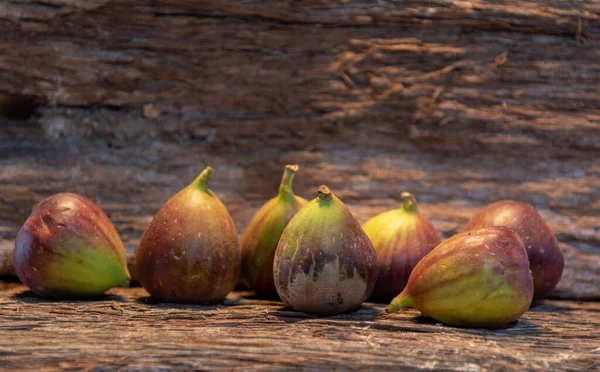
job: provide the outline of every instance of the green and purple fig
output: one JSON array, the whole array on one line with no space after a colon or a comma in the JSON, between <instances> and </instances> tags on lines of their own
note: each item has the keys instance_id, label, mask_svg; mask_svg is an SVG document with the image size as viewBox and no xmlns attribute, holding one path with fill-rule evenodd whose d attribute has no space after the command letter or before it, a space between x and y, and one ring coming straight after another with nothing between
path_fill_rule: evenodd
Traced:
<instances>
[{"instance_id":1,"label":"green and purple fig","mask_svg":"<svg viewBox=\"0 0 600 372\"><path fill-rule=\"evenodd\" d=\"M253 290L258 296L268 298L277 296L273 276L273 261L278 242L285 228L294 215L308 202L293 193L292 186L294 176L298 169L298 165L287 165L284 172L278 195L267 202L254 216L241 238L242 264L241 281L249 288Z\"/></svg>"},{"instance_id":2,"label":"green and purple fig","mask_svg":"<svg viewBox=\"0 0 600 372\"><path fill-rule=\"evenodd\" d=\"M493 203L484 208L472 217L465 230L469 230L491 226L505 226L516 232L524 243L528 255L535 288L534 298L543 299L556 287L562 275L564 267L564 258L554 234L542 217L534 208L526 204L510 200L506 200Z\"/></svg>"},{"instance_id":3,"label":"green and purple fig","mask_svg":"<svg viewBox=\"0 0 600 372\"><path fill-rule=\"evenodd\" d=\"M241 263L241 256L235 226L229 213L217 196L207 187L214 170L208 166L191 184L179 192L166 202L156 215L142 236L136 256L137 268L141 284L156 300L167 302L210 304L222 301L234 287L239 275Z\"/></svg>"},{"instance_id":4,"label":"green and purple fig","mask_svg":"<svg viewBox=\"0 0 600 372\"><path fill-rule=\"evenodd\" d=\"M42 201L33 211L17 235L13 257L14 266L19 279L34 292L43 297L62 299L83 299L96 297L101 295L110 288L128 284L129 277L123 244L113 225L97 204L82 196L70 193L60 193L52 196Z\"/></svg>"},{"instance_id":5,"label":"green and purple fig","mask_svg":"<svg viewBox=\"0 0 600 372\"><path fill-rule=\"evenodd\" d=\"M533 281L525 248L519 236L513 231L505 227L490 227L457 234L439 245L419 262L414 269L405 288L390 304L386 309L389 314L402 308L413 307L425 315L449 325L477 327L496 327L518 319L529 308L533 295Z\"/></svg>"},{"instance_id":6,"label":"green and purple fig","mask_svg":"<svg viewBox=\"0 0 600 372\"><path fill-rule=\"evenodd\" d=\"M377 256L369 239L349 210L325 185L318 188L318 197L311 201L296 214L284 230L276 250L273 269L276 289L281 299L294 310L325 315L332 315L356 309L371 295L376 283L378 272Z\"/></svg>"},{"instance_id":7,"label":"green and purple fig","mask_svg":"<svg viewBox=\"0 0 600 372\"><path fill-rule=\"evenodd\" d=\"M367 221L363 226L364 231L370 239L377 254L379 266L379 274L377 283L371 298L375 300L388 302L403 290L413 269L420 260L441 242L439 235L427 218L420 213L414 195L404 191L401 195L402 208L391 210L380 214Z\"/></svg>"}]
</instances>

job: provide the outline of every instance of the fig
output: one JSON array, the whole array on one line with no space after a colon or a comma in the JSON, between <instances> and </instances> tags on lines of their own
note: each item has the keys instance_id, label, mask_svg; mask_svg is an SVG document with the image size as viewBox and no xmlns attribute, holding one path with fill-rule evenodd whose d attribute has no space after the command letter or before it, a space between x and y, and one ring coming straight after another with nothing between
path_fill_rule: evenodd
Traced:
<instances>
[{"instance_id":1,"label":"fig","mask_svg":"<svg viewBox=\"0 0 600 372\"><path fill-rule=\"evenodd\" d=\"M33 211L18 233L13 254L13 262L18 278L34 292L43 297L59 299L85 299L100 296L107 290L113 287L127 284L129 279L123 243L113 225L97 204L82 196L71 193L60 193L43 200Z\"/></svg>"},{"instance_id":2,"label":"fig","mask_svg":"<svg viewBox=\"0 0 600 372\"><path fill-rule=\"evenodd\" d=\"M283 301L295 310L323 315L332 315L356 309L371 295L377 279L378 269L376 254L370 241L358 222L341 200L336 197L327 186L319 186L318 197L311 201L296 214L284 230L276 250L273 269L276 290Z\"/></svg>"},{"instance_id":3,"label":"fig","mask_svg":"<svg viewBox=\"0 0 600 372\"><path fill-rule=\"evenodd\" d=\"M414 267L421 259L441 242L440 238L435 229L428 219L419 212L416 200L413 195L405 191L401 194L402 208L391 210L380 214L367 221L362 227L370 239L377 254L379 266L379 273L378 280L371 298L375 300L388 302L403 290Z\"/></svg>"},{"instance_id":4,"label":"fig","mask_svg":"<svg viewBox=\"0 0 600 372\"><path fill-rule=\"evenodd\" d=\"M510 200L503 200L491 204L481 210L473 216L467 225L466 230L470 230L490 226L505 226L516 232L520 237L524 244L528 255L534 282L534 299L543 299L556 287L562 275L564 267L564 258L559 248L558 242L550 228L539 213L532 207L526 204Z\"/></svg>"},{"instance_id":5,"label":"fig","mask_svg":"<svg viewBox=\"0 0 600 372\"><path fill-rule=\"evenodd\" d=\"M436 247L417 264L410 276L406 287L390 304L386 309L389 314L402 308L413 307L425 315L449 325L476 327L496 327L518 319L529 308L533 295L533 281L526 252L522 241L515 232L505 227L490 227L457 234Z\"/></svg>"},{"instance_id":6,"label":"fig","mask_svg":"<svg viewBox=\"0 0 600 372\"><path fill-rule=\"evenodd\" d=\"M277 297L273 276L273 263L276 248L284 229L292 218L308 201L294 194L292 188L293 178L298 169L298 165L287 165L285 169L279 189L278 195L264 204L254 216L241 238L242 264L241 281L249 288L253 290L257 296L265 298Z\"/></svg>"},{"instance_id":7,"label":"fig","mask_svg":"<svg viewBox=\"0 0 600 372\"><path fill-rule=\"evenodd\" d=\"M229 213L217 196L207 187L214 170L208 166L193 182L166 202L155 216L141 238L136 258L140 283L155 300L166 302L208 304L221 302L234 287L239 275L241 264L241 256L235 226Z\"/></svg>"}]
</instances>

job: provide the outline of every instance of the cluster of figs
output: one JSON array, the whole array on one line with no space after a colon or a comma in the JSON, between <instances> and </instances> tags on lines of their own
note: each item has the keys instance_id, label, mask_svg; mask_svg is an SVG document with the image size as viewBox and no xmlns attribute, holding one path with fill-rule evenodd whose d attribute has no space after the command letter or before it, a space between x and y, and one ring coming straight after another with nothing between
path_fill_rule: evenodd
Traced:
<instances>
[{"instance_id":1,"label":"cluster of figs","mask_svg":"<svg viewBox=\"0 0 600 372\"><path fill-rule=\"evenodd\" d=\"M562 274L564 261L555 236L538 212L528 205L514 201L499 201L484 208L471 219L464 231L443 242L431 223L420 212L415 199L409 192L401 193L401 208L378 214L361 226L341 200L326 186L321 186L315 199L307 201L293 193L292 184L298 165L287 165L278 194L259 209L239 241L233 221L226 208L208 186L214 170L208 167L188 186L169 199L155 216L141 239L136 258L139 280L152 297L160 301L207 304L222 301L239 281L262 298L279 298L295 310L324 315L331 315L358 309L366 299L388 303L387 313L410 307L445 324L461 326L494 327L516 320L529 308L533 298L542 299L554 289ZM65 193L55 195L41 202L31 214L17 236L13 258L18 278L32 290L43 297L84 299L99 296L112 287L126 284L130 280L122 242L112 223L97 205L82 196Z\"/></svg>"}]
</instances>

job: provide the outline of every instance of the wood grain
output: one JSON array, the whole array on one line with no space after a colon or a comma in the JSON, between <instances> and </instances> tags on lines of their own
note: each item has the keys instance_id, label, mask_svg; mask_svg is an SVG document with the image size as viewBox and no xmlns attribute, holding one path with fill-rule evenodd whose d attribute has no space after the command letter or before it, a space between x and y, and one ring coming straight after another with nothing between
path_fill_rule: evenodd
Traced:
<instances>
[{"instance_id":1,"label":"wood grain","mask_svg":"<svg viewBox=\"0 0 600 372\"><path fill-rule=\"evenodd\" d=\"M16 232L38 200L60 191L78 192L99 202L117 226L132 258L142 232L159 206L209 164L218 169L212 187L230 209L240 233L258 207L275 193L284 163L301 164L295 187L302 196L312 198L318 185L326 182L362 221L397 204L402 189L414 192L429 217L446 238L461 229L472 214L483 205L504 197L524 201L539 209L558 236L567 259L567 268L555 296L567 299L599 299L600 258L600 83L600 5L594 1L479 1L379 1L219 1L45 0L32 2L8 1L0 7L0 91L7 97L26 97L38 109L27 119L0 118L0 274L12 272L8 260Z\"/></svg>"},{"instance_id":2,"label":"wood grain","mask_svg":"<svg viewBox=\"0 0 600 372\"><path fill-rule=\"evenodd\" d=\"M0 276L13 274L10 259L16 233L36 203L56 192L77 192L98 202L114 222L126 246L131 265L140 236L160 206L209 164L218 169L210 186L227 205L241 234L255 211L275 193L285 163L300 163L294 190L311 199L320 184L327 183L361 221L397 205L402 190L412 191L437 229L446 237L460 231L478 207L506 197L532 204L543 214L559 239L566 258L566 270L553 298L531 308L517 323L495 330L443 327L412 310L383 316L383 304L365 304L359 312L324 318L291 311L278 302L257 301L244 292L232 292L223 305L205 307L153 303L142 288L117 288L95 302L55 302L41 300L16 282L0 282L0 370L266 369L312 369L577 370L600 369L599 302L574 302L573 299L600 300L600 42L600 4L596 1L469 1L179 0L6 0L0 6Z\"/></svg>"},{"instance_id":3,"label":"wood grain","mask_svg":"<svg viewBox=\"0 0 600 372\"><path fill-rule=\"evenodd\" d=\"M455 328L441 325L412 310L383 316L383 305L366 304L357 312L331 317L318 317L289 310L279 303L248 299L245 293L231 293L224 305L201 306L148 303L147 293L141 288L117 289L98 301L80 302L56 302L40 300L18 284L4 284L0 292L0 365L7 370L43 369L48 371L70 369L128 370L155 369L191 370L236 369L258 369L273 370L292 369L397 370L434 369L470 371L491 370L594 370L600 368L600 339L596 330L600 325L600 303L590 302L547 301L531 309L517 322L496 330Z\"/></svg>"}]
</instances>

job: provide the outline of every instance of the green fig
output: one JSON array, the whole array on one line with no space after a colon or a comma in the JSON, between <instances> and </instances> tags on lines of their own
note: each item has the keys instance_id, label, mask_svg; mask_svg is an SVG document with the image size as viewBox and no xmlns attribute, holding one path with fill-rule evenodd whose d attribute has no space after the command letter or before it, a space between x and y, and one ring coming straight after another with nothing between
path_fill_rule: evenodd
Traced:
<instances>
[{"instance_id":1,"label":"green fig","mask_svg":"<svg viewBox=\"0 0 600 372\"><path fill-rule=\"evenodd\" d=\"M292 188L293 178L298 169L298 165L287 165L285 169L279 190L279 194L262 206L254 216L241 238L240 242L242 253L242 271L241 276L242 282L259 296L268 298L277 296L273 276L273 263L276 248L284 229L292 218L308 201L294 194Z\"/></svg>"},{"instance_id":2,"label":"green fig","mask_svg":"<svg viewBox=\"0 0 600 372\"><path fill-rule=\"evenodd\" d=\"M564 267L564 258L554 234L541 215L532 207L526 204L510 200L502 200L489 205L481 210L471 218L466 228L468 230L491 226L505 226L516 232L522 240L526 248L534 281L535 292L533 296L537 299L543 299L556 287L562 275Z\"/></svg>"},{"instance_id":3,"label":"green fig","mask_svg":"<svg viewBox=\"0 0 600 372\"><path fill-rule=\"evenodd\" d=\"M69 193L62 193L51 196L40 203L31 214L17 235L13 257L14 266L19 279L34 292L43 297L62 299L83 299L96 297L113 287L127 284L129 279L123 243L113 225L101 209L90 200L80 195Z\"/></svg>"},{"instance_id":4,"label":"green fig","mask_svg":"<svg viewBox=\"0 0 600 372\"><path fill-rule=\"evenodd\" d=\"M440 238L435 229L428 219L420 213L414 195L404 191L401 195L402 208L388 211L380 214L367 221L363 226L364 231L370 239L377 254L379 266L379 277L371 299L388 302L403 290L414 267L421 259L441 242Z\"/></svg>"},{"instance_id":5,"label":"green fig","mask_svg":"<svg viewBox=\"0 0 600 372\"><path fill-rule=\"evenodd\" d=\"M386 309L389 314L402 308L413 307L425 315L449 325L478 327L496 327L518 319L529 308L533 295L533 281L525 248L519 236L513 231L505 227L491 227L466 232L455 235L438 246L421 260L414 269L405 288L390 304Z\"/></svg>"},{"instance_id":6,"label":"green fig","mask_svg":"<svg viewBox=\"0 0 600 372\"><path fill-rule=\"evenodd\" d=\"M370 296L376 283L378 271L377 258L371 243L358 222L344 204L325 185L318 188L318 197L310 202L295 215L285 229L278 244L275 255L273 270L276 289L281 299L295 310L325 315L336 314L356 309Z\"/></svg>"},{"instance_id":7,"label":"green fig","mask_svg":"<svg viewBox=\"0 0 600 372\"><path fill-rule=\"evenodd\" d=\"M230 215L219 199L207 186L214 170L208 166L192 183L167 201L155 216L141 238L136 258L140 283L158 301L208 304L222 301L234 287L239 275L241 263L241 256L235 227Z\"/></svg>"}]
</instances>

